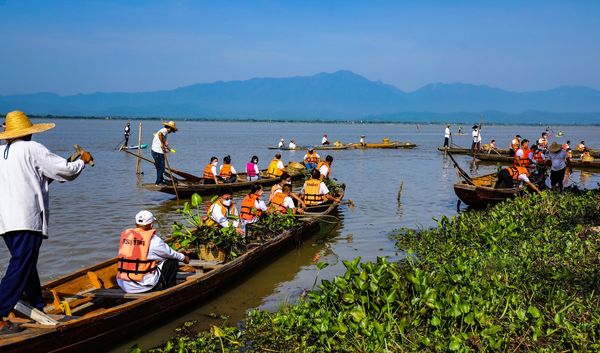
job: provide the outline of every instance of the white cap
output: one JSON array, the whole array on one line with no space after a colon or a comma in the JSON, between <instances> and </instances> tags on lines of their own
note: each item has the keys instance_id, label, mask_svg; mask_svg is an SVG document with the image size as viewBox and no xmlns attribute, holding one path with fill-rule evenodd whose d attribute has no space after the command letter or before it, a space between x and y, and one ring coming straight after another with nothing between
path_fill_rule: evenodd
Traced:
<instances>
[{"instance_id":1,"label":"white cap","mask_svg":"<svg viewBox=\"0 0 600 353\"><path fill-rule=\"evenodd\" d=\"M282 139L281 137L280 141L284 141L283 137Z\"/></svg>"},{"instance_id":2,"label":"white cap","mask_svg":"<svg viewBox=\"0 0 600 353\"><path fill-rule=\"evenodd\" d=\"M136 224L141 225L148 225L153 223L156 219L151 212L150 212L146 210L143 210L136 214L135 219Z\"/></svg>"}]
</instances>

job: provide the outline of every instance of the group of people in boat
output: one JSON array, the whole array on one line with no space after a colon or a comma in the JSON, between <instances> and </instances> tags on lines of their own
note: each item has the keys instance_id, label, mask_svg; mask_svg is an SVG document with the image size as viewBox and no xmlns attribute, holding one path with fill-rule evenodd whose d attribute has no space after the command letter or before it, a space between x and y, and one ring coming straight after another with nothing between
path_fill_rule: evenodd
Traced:
<instances>
[{"instance_id":1,"label":"group of people in boat","mask_svg":"<svg viewBox=\"0 0 600 353\"><path fill-rule=\"evenodd\" d=\"M330 141L328 139L327 134L323 134L322 140L321 141L321 145L330 145ZM294 139L291 139L289 143L287 148L290 149L296 149L297 145ZM285 139L281 138L278 143L277 147L280 148L285 148Z\"/></svg>"},{"instance_id":2,"label":"group of people in boat","mask_svg":"<svg viewBox=\"0 0 600 353\"><path fill-rule=\"evenodd\" d=\"M478 125L473 125L472 130L472 135L471 152L475 153L481 151L481 140L482 142L481 127ZM444 142L443 146L446 150L450 147L452 135L451 129L451 124L447 124L447 125L444 131ZM459 127L458 134L462 135L462 129L463 128Z\"/></svg>"}]
</instances>

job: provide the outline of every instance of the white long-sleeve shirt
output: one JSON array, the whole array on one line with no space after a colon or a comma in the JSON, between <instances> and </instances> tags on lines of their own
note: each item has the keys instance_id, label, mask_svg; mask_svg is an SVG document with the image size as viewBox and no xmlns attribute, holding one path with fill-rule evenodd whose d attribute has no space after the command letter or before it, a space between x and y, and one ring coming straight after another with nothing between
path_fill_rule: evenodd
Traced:
<instances>
[{"instance_id":1,"label":"white long-sleeve shirt","mask_svg":"<svg viewBox=\"0 0 600 353\"><path fill-rule=\"evenodd\" d=\"M85 167L84 162L80 160L69 162L65 159L52 153L43 145L34 141L15 140L9 145L0 145L0 235L11 231L26 230L41 232L44 236L48 237L49 207L49 180L53 179L57 181L69 181L75 179Z\"/></svg>"},{"instance_id":2,"label":"white long-sleeve shirt","mask_svg":"<svg viewBox=\"0 0 600 353\"><path fill-rule=\"evenodd\" d=\"M225 227L229 227L230 223L234 226L232 227L238 227L238 221L236 220L231 220L227 218L228 217L223 215L221 204L215 203L212 207L211 216L212 220L219 224L220 226ZM237 209L234 206L232 215L238 215Z\"/></svg>"},{"instance_id":3,"label":"white long-sleeve shirt","mask_svg":"<svg viewBox=\"0 0 600 353\"><path fill-rule=\"evenodd\" d=\"M156 260L158 269L151 273L145 274L141 281L128 281L117 278L117 283L121 289L127 293L140 293L149 291L156 286L160 278L160 270L161 272L165 260L170 259L174 259L183 262L185 258L184 254L175 251L168 246L160 237L157 231L151 239L147 259L150 260Z\"/></svg>"}]
</instances>

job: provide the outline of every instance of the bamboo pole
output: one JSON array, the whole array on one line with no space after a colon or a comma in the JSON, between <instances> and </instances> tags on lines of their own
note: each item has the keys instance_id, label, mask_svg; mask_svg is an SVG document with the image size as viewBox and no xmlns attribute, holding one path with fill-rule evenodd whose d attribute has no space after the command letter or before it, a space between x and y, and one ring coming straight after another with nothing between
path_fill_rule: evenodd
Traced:
<instances>
[{"instance_id":1,"label":"bamboo pole","mask_svg":"<svg viewBox=\"0 0 600 353\"><path fill-rule=\"evenodd\" d=\"M140 164L141 160L141 154L142 134L142 122L139 123L138 144L137 162L136 165L136 174L141 174L141 168Z\"/></svg>"},{"instance_id":2,"label":"bamboo pole","mask_svg":"<svg viewBox=\"0 0 600 353\"><path fill-rule=\"evenodd\" d=\"M177 189L174 177L173 176L170 166L167 155L168 152L165 151L164 156L167 167L169 171L169 173L176 197L176 198L179 202L179 198Z\"/></svg>"}]
</instances>

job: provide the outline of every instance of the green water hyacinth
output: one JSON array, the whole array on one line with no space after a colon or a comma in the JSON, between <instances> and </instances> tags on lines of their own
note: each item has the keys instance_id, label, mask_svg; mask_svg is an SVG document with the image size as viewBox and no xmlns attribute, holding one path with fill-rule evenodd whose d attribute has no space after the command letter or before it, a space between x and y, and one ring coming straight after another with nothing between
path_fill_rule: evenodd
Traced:
<instances>
[{"instance_id":1,"label":"green water hyacinth","mask_svg":"<svg viewBox=\"0 0 600 353\"><path fill-rule=\"evenodd\" d=\"M394 233L398 248L408 254L407 259L394 264L382 258L372 263L361 263L360 258L344 262L347 271L341 276L322 281L318 287L296 303L285 305L273 313L256 310L249 313L241 328L224 326L219 338L209 332L202 332L197 336L180 336L173 339L165 346L151 351L162 352L186 351L261 352L424 352L445 351L468 352L473 351L498 352L600 352L600 196L596 191L581 195L544 193L504 202L486 211L466 212L454 217L440 217L436 228L419 231L404 229Z\"/></svg>"}]
</instances>

